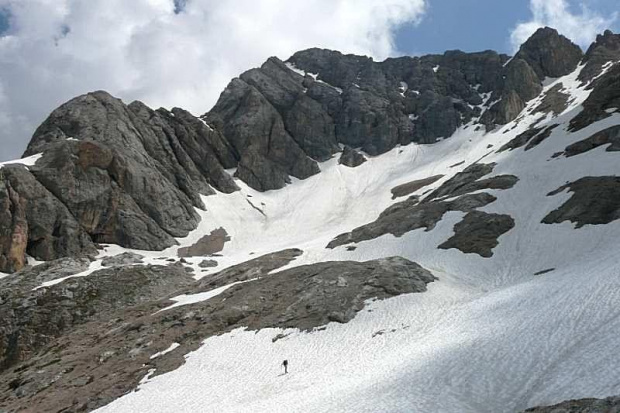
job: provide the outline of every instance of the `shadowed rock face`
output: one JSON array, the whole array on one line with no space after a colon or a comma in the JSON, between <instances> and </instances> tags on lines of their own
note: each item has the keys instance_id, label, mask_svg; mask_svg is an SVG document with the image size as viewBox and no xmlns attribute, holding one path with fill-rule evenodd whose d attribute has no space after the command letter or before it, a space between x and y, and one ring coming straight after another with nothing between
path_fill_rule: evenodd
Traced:
<instances>
[{"instance_id":1,"label":"shadowed rock face","mask_svg":"<svg viewBox=\"0 0 620 413\"><path fill-rule=\"evenodd\" d=\"M494 124L505 124L515 119L525 107L526 103L538 95L542 90L542 82L547 78L557 78L573 72L582 58L583 53L579 47L553 29L546 27L538 30L523 44L516 55L506 66L504 75L506 78L504 83L500 89L496 90L491 100L500 100L482 115L481 122L487 126L487 130L493 129ZM557 92L549 94L547 100L536 110L560 110L562 103L562 95Z\"/></svg>"},{"instance_id":2,"label":"shadowed rock face","mask_svg":"<svg viewBox=\"0 0 620 413\"><path fill-rule=\"evenodd\" d=\"M571 183L567 184L548 194L548 196L556 195L568 189L574 195L557 209L549 213L541 222L547 224L560 223L566 221L576 223L576 229L588 224L595 225L606 224L620 218L620 177L612 176L602 176L598 177L585 177Z\"/></svg>"},{"instance_id":3,"label":"shadowed rock face","mask_svg":"<svg viewBox=\"0 0 620 413\"><path fill-rule=\"evenodd\" d=\"M28 309L45 315L45 310L53 309L58 318L67 312L63 308L74 308L77 317L64 325L53 324L53 328L64 329L64 335L57 337L49 336L46 343L40 341L41 351L21 352L26 360L0 373L4 386L0 386L0 405L4 409L30 412L89 411L106 404L135 388L151 368L158 374L176 369L185 362L184 355L198 348L206 338L242 327L256 330L271 327L288 327L311 331L330 322L348 323L371 299L383 299L403 294L424 292L435 277L417 264L400 257L394 257L364 262L327 262L298 267L268 275L268 271L286 263L299 254L300 250L288 250L255 259L214 276L215 283L228 281L251 273L264 275L261 279L233 286L218 296L206 301L157 312L171 303L166 297L177 296L179 292L196 293L205 286L200 283L191 284L188 278L174 272L176 267L128 267L124 269L104 270L85 278L65 281L49 290L37 290L46 300L40 300L41 307ZM40 325L50 314L41 319L27 318L20 330L38 332L40 328L49 328L49 323ZM152 355L167 348L176 341L180 347L165 355L151 359ZM124 282L116 285L109 283L118 276ZM182 290L172 293L169 289L182 286ZM82 294L96 290L99 294Z\"/></svg>"},{"instance_id":4,"label":"shadowed rock face","mask_svg":"<svg viewBox=\"0 0 620 413\"><path fill-rule=\"evenodd\" d=\"M462 221L454 226L454 230L455 234L445 242L441 244L438 248L445 249L455 248L465 253L474 253L487 258L493 255L492 249L498 245L498 237L507 232L514 227L515 223L513 218L508 215L496 214L491 214L480 211L472 211L467 214Z\"/></svg>"},{"instance_id":5,"label":"shadowed rock face","mask_svg":"<svg viewBox=\"0 0 620 413\"><path fill-rule=\"evenodd\" d=\"M530 408L524 411L524 413L605 413L614 413L620 411L620 397L616 396L603 399L597 399L593 398L574 400L565 401L555 405L549 406L543 406Z\"/></svg>"}]
</instances>

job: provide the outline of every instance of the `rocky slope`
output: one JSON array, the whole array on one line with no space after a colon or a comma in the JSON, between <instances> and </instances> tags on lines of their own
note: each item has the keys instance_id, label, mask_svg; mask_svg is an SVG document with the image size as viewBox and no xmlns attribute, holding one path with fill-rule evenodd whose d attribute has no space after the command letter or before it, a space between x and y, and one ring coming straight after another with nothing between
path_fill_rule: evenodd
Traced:
<instances>
[{"instance_id":1,"label":"rocky slope","mask_svg":"<svg viewBox=\"0 0 620 413\"><path fill-rule=\"evenodd\" d=\"M532 411L613 411L618 393L616 348L619 325L617 239L620 234L620 186L617 158L620 114L620 36L605 31L585 53L551 28L538 30L512 58L490 51L389 59L383 62L316 48L298 52L285 62L275 58L231 81L212 110L198 119L182 109L152 110L138 101L128 105L102 91L80 96L59 107L36 131L22 161L0 164L0 273L0 325L0 412L105 411L226 411L393 411L468 412L522 411L537 405ZM282 358L290 358L292 375L283 378L275 371Z\"/></svg>"}]
</instances>

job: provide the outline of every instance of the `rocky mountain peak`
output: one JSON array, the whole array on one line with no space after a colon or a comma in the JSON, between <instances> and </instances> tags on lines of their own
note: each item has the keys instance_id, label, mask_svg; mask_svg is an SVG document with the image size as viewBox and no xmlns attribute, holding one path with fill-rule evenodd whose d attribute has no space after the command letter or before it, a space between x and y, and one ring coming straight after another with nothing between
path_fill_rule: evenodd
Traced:
<instances>
[{"instance_id":1,"label":"rocky mountain peak","mask_svg":"<svg viewBox=\"0 0 620 413\"><path fill-rule=\"evenodd\" d=\"M595 42L588 48L584 58L586 65L580 74L579 79L585 83L591 80L602 72L603 66L620 59L620 34L614 34L611 30L606 30L602 35L598 35Z\"/></svg>"},{"instance_id":2,"label":"rocky mountain peak","mask_svg":"<svg viewBox=\"0 0 620 413\"><path fill-rule=\"evenodd\" d=\"M552 28L546 27L537 30L520 48L515 58L523 59L529 64L542 81L547 77L554 78L560 77L568 74L575 70L575 69L583 57L583 53L579 46L578 46Z\"/></svg>"}]
</instances>

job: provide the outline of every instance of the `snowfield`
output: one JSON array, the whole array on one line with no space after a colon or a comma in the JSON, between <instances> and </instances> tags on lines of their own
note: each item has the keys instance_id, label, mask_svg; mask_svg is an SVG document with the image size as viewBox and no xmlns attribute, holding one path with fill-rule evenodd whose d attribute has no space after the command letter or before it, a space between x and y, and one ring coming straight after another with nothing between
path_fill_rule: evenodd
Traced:
<instances>
[{"instance_id":1,"label":"snowfield","mask_svg":"<svg viewBox=\"0 0 620 413\"><path fill-rule=\"evenodd\" d=\"M197 265L204 257L188 258L198 278L270 252L296 247L305 252L285 268L329 260L365 260L400 255L430 269L437 278L425 293L411 294L371 303L350 322L308 332L273 329L251 332L240 329L220 336L207 338L200 349L186 356L186 364L171 373L144 379L137 391L120 398L97 412L485 412L515 412L535 405L551 404L574 398L620 395L620 357L616 354L620 336L620 266L618 255L620 221L577 228L570 222L548 225L540 220L571 197L566 191L550 197L546 195L568 182L587 176L619 175L618 155L601 147L571 158L550 157L569 145L620 122L619 113L575 133L567 132L568 123L579 111L589 92L578 84L576 73L544 83L547 91L560 81L573 99L568 109L560 116L527 115L486 135L469 124L450 138L433 145L402 146L352 169L338 164L336 158L321 164L321 173L277 191L257 192L238 181L241 191L202 198L206 206L199 227L176 246L161 252L137 251L153 264L222 226L232 238L217 259L219 266L204 274ZM389 235L357 244L357 250L324 248L333 237L375 220L387 207L406 198L391 199L391 187L442 173L445 177L417 193L434 188L476 161L497 164L490 176L512 173L520 180L509 190L485 190L499 199L479 210L511 215L516 227L501 236L491 258L436 247L454 234L453 227L465 214L449 211L432 231L414 230L399 238ZM499 148L538 121L540 126L559 124L545 141L527 152L521 148L496 154ZM229 285L197 297L178 297L176 305L216 298ZM115 246L108 246L99 258L128 250ZM284 375L280 362L289 359L289 374ZM279 333L288 334L285 338L271 342ZM541 101L535 98L523 113ZM534 273L555 269L539 276Z\"/></svg>"}]
</instances>

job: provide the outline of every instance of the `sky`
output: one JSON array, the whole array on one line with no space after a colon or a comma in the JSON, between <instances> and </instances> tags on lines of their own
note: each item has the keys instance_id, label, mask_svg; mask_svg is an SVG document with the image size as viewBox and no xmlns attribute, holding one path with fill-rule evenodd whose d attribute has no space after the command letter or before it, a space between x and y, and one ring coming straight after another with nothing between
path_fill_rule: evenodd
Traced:
<instances>
[{"instance_id":1,"label":"sky","mask_svg":"<svg viewBox=\"0 0 620 413\"><path fill-rule=\"evenodd\" d=\"M230 79L274 56L286 59L296 51L311 47L321 47L370 56L378 60L405 54L441 53L451 48L471 51L491 49L510 54L539 27L550 25L585 48L604 28L620 31L617 0L309 0L303 2L278 0L0 0L0 161L20 157L35 129L56 107L75 96L95 90L106 90L127 102L139 99L152 107L182 107L199 116L211 108Z\"/></svg>"}]
</instances>

